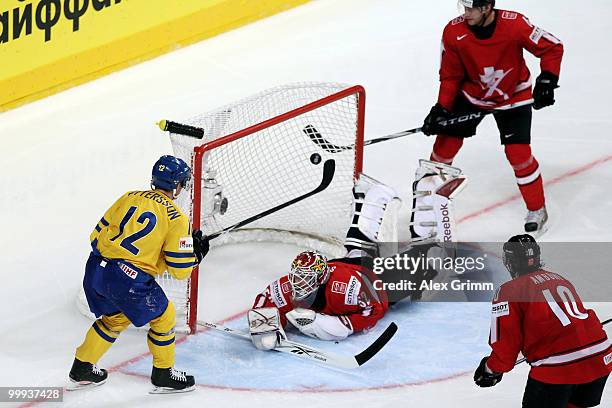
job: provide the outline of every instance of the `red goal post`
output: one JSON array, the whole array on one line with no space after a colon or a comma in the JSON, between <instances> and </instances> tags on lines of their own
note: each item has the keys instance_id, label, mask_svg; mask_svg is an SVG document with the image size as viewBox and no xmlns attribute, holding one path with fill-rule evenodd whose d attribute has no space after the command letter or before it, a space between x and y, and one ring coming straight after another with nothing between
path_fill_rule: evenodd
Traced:
<instances>
[{"instance_id":1,"label":"red goal post","mask_svg":"<svg viewBox=\"0 0 612 408\"><path fill-rule=\"evenodd\" d=\"M207 235L217 232L262 211L309 191L320 182L321 166L317 162L333 159L337 164L334 180L326 190L289 208L281 210L241 229L272 234L282 231L311 238L307 245L312 247L312 239L331 242L340 245L350 222L350 211L352 207L352 184L362 171L365 109L365 91L363 87L321 83L307 83L282 86L266 91L187 121L189 125L203 128L205 137L201 140L175 134L170 135L175 154L192 163L194 177L189 203L178 204L191 214L193 230L200 229ZM197 328L198 286L200 267L196 267L187 285L185 317L189 332L195 333ZM305 126L313 127L332 143L339 145L354 145L353 149L333 153L323 150L308 137ZM214 240L224 243L236 241L229 236L241 231L233 231ZM276 238L256 238L256 240L285 240L286 234ZM202 269L207 266L204 258ZM222 211L227 202L227 211Z\"/></svg>"}]
</instances>

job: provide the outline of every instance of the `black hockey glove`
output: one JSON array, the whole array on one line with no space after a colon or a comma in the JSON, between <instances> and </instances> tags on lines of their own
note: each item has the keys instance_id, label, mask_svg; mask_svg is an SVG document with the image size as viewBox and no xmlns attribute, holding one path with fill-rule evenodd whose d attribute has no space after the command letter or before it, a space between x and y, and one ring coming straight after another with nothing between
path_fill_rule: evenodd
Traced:
<instances>
[{"instance_id":1,"label":"black hockey glove","mask_svg":"<svg viewBox=\"0 0 612 408\"><path fill-rule=\"evenodd\" d=\"M422 127L422 133L428 136L433 135L438 133L443 129L437 124L441 121L447 120L452 117L452 114L438 103L436 103L432 108L427 116L424 120Z\"/></svg>"},{"instance_id":2,"label":"black hockey glove","mask_svg":"<svg viewBox=\"0 0 612 408\"><path fill-rule=\"evenodd\" d=\"M474 381L478 386L483 387L491 387L495 385L501 381L503 373L488 373L485 368L485 365L489 357L484 357L481 361L479 365L474 374Z\"/></svg>"},{"instance_id":3,"label":"black hockey glove","mask_svg":"<svg viewBox=\"0 0 612 408\"><path fill-rule=\"evenodd\" d=\"M550 72L544 71L536 78L536 84L533 91L533 96L534 100L533 107L536 111L543 108L555 104L554 94L554 90L559 87L558 84L558 77Z\"/></svg>"},{"instance_id":4,"label":"black hockey glove","mask_svg":"<svg viewBox=\"0 0 612 408\"><path fill-rule=\"evenodd\" d=\"M203 236L202 230L197 230L192 233L194 253L199 264L209 251L209 240L207 236Z\"/></svg>"}]
</instances>

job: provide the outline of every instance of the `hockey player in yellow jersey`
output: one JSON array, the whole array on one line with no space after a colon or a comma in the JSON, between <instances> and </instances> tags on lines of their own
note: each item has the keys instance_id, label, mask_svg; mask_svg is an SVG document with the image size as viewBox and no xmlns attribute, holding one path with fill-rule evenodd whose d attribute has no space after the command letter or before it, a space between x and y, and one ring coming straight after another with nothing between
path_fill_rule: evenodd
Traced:
<instances>
[{"instance_id":1,"label":"hockey player in yellow jersey","mask_svg":"<svg viewBox=\"0 0 612 408\"><path fill-rule=\"evenodd\" d=\"M188 189L191 178L191 169L182 159L167 155L162 157L153 165L151 190L126 192L105 213L90 236L92 251L87 262L83 285L90 310L98 317L87 333L83 342L76 350L74 363L70 372L71 390L100 385L106 381L107 371L97 367L96 363L115 341L120 333L131 324L139 327L149 323L147 341L153 360L151 380L154 386L153 393L184 392L194 390L194 377L174 369L175 309L155 280L156 276L168 271L175 279L187 279L209 250L208 239L199 231L191 232L189 221L173 200L183 191Z\"/></svg>"}]
</instances>

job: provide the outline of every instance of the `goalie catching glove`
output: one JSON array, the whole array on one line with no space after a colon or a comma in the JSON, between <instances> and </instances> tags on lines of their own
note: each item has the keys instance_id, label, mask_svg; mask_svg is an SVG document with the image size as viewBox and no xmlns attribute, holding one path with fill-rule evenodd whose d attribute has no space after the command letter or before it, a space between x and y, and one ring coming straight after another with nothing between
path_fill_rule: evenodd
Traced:
<instances>
[{"instance_id":1,"label":"goalie catching glove","mask_svg":"<svg viewBox=\"0 0 612 408\"><path fill-rule=\"evenodd\" d=\"M344 316L332 316L319 313L309 309L296 308L286 314L287 320L302 333L310 337L330 341L343 340L353 333L353 330L349 319Z\"/></svg>"},{"instance_id":2,"label":"goalie catching glove","mask_svg":"<svg viewBox=\"0 0 612 408\"><path fill-rule=\"evenodd\" d=\"M282 339L287 339L282 327L278 309L274 307L266 307L249 310L247 315L249 326L249 332L253 343L258 350L270 350L279 346Z\"/></svg>"}]
</instances>

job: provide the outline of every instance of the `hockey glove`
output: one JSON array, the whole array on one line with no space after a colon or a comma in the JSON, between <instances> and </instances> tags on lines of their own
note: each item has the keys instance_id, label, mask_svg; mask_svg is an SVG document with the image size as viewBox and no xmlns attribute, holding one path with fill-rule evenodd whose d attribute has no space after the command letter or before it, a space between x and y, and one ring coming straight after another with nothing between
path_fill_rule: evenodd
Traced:
<instances>
[{"instance_id":1,"label":"hockey glove","mask_svg":"<svg viewBox=\"0 0 612 408\"><path fill-rule=\"evenodd\" d=\"M287 320L303 334L320 340L333 341L343 340L353 333L352 325L347 317L343 315L339 316L334 316L322 314L309 309L296 308L286 314Z\"/></svg>"},{"instance_id":2,"label":"hockey glove","mask_svg":"<svg viewBox=\"0 0 612 408\"><path fill-rule=\"evenodd\" d=\"M452 114L440 104L436 103L432 108L427 116L424 121L422 128L422 133L428 136L433 135L438 133L443 129L439 126L439 122L447 120L452 117Z\"/></svg>"},{"instance_id":3,"label":"hockey glove","mask_svg":"<svg viewBox=\"0 0 612 408\"><path fill-rule=\"evenodd\" d=\"M555 104L554 94L554 90L559 87L558 84L558 77L550 72L543 71L536 80L536 84L533 91L533 96L534 100L533 107L536 111L543 108Z\"/></svg>"},{"instance_id":4,"label":"hockey glove","mask_svg":"<svg viewBox=\"0 0 612 408\"><path fill-rule=\"evenodd\" d=\"M256 348L262 350L270 350L279 346L282 340L287 339L283 329L278 309L274 307L260 308L248 310L247 316L249 327L249 332L253 343Z\"/></svg>"},{"instance_id":5,"label":"hockey glove","mask_svg":"<svg viewBox=\"0 0 612 408\"><path fill-rule=\"evenodd\" d=\"M479 365L474 374L474 381L478 386L483 387L491 387L495 385L501 381L503 373L497 373L493 372L486 367L486 363L489 357L484 357L481 361Z\"/></svg>"},{"instance_id":6,"label":"hockey glove","mask_svg":"<svg viewBox=\"0 0 612 408\"><path fill-rule=\"evenodd\" d=\"M209 240L207 236L203 236L202 230L197 230L192 233L194 253L197 259L199 264L209 251Z\"/></svg>"}]
</instances>

